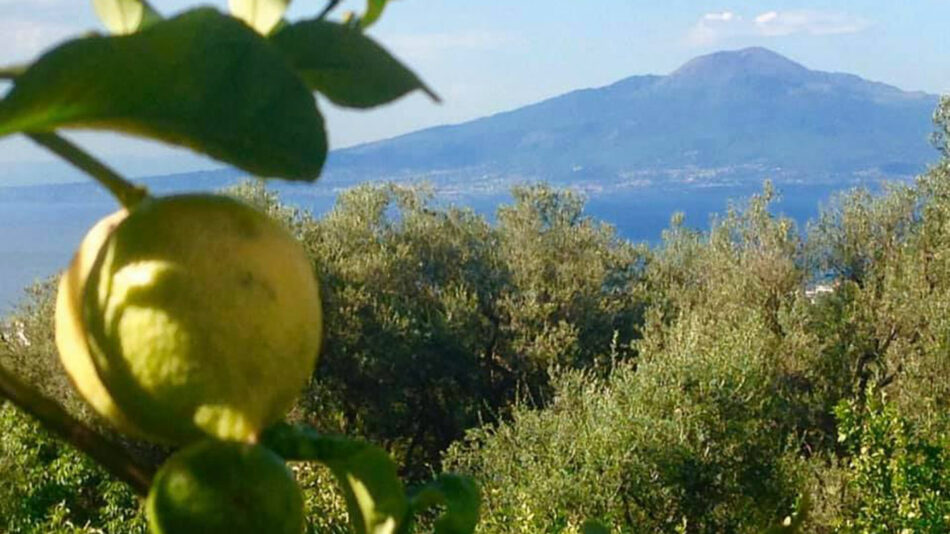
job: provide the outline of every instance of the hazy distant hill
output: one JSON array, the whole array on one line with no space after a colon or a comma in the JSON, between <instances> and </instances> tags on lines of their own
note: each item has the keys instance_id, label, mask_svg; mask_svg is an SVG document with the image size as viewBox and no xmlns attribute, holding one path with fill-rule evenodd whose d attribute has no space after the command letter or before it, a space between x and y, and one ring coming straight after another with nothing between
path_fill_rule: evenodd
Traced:
<instances>
[{"instance_id":1,"label":"hazy distant hill","mask_svg":"<svg viewBox=\"0 0 950 534\"><path fill-rule=\"evenodd\" d=\"M937 155L928 142L936 96L868 81L853 75L815 71L761 47L697 57L668 76L633 76L606 87L576 91L530 106L457 125L437 127L332 153L327 174L336 180L427 176L441 183L456 180L515 177L574 182L592 180L639 185L679 182L722 184L764 179L833 183L905 177L923 170Z\"/></svg>"},{"instance_id":2,"label":"hazy distant hill","mask_svg":"<svg viewBox=\"0 0 950 534\"><path fill-rule=\"evenodd\" d=\"M76 204L105 204L114 207L115 201L103 188L93 181L77 173L78 181L65 183L7 186L0 182L0 204L18 202L36 203L69 202ZM136 180L146 186L154 194L166 194L190 191L205 191L221 189L234 185L240 181L245 174L229 167L215 170L203 171L148 177Z\"/></svg>"}]
</instances>

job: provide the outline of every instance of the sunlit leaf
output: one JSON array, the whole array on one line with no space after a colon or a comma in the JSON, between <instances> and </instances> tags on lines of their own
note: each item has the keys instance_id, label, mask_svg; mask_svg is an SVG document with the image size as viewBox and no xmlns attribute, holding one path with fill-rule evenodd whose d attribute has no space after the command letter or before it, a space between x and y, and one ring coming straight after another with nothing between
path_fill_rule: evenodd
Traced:
<instances>
[{"instance_id":1,"label":"sunlit leaf","mask_svg":"<svg viewBox=\"0 0 950 534\"><path fill-rule=\"evenodd\" d=\"M385 7L389 0L367 0L367 7L366 11L360 20L360 24L363 29L368 28L378 20L382 14Z\"/></svg>"},{"instance_id":2,"label":"sunlit leaf","mask_svg":"<svg viewBox=\"0 0 950 534\"><path fill-rule=\"evenodd\" d=\"M115 34L130 34L161 20L160 16L145 0L92 0L96 12L109 31Z\"/></svg>"},{"instance_id":3,"label":"sunlit leaf","mask_svg":"<svg viewBox=\"0 0 950 534\"><path fill-rule=\"evenodd\" d=\"M309 428L298 426L278 425L269 430L263 437L263 443L289 461L317 461L330 469L343 490L353 529L358 534L394 534L406 520L409 507L404 488L397 475L396 466L385 451L368 443L339 436L324 436Z\"/></svg>"},{"instance_id":4,"label":"sunlit leaf","mask_svg":"<svg viewBox=\"0 0 950 534\"><path fill-rule=\"evenodd\" d=\"M263 35L269 34L280 22L292 0L229 0L229 7L232 14L243 21Z\"/></svg>"},{"instance_id":5,"label":"sunlit leaf","mask_svg":"<svg viewBox=\"0 0 950 534\"><path fill-rule=\"evenodd\" d=\"M128 36L83 38L67 43L46 54L18 78L13 89L0 104L0 137L19 132L44 132L65 126L120 131L188 147L260 176L311 180L317 178L326 156L327 142L322 120L311 93L268 42L239 21L206 7L170 19Z\"/></svg>"},{"instance_id":6,"label":"sunlit leaf","mask_svg":"<svg viewBox=\"0 0 950 534\"><path fill-rule=\"evenodd\" d=\"M478 522L480 505L480 493L474 481L469 478L451 474L441 474L438 478L416 491L410 500L413 511L418 512L434 506L444 506L445 510L435 522L434 527L434 534L472 534Z\"/></svg>"},{"instance_id":7,"label":"sunlit leaf","mask_svg":"<svg viewBox=\"0 0 950 534\"><path fill-rule=\"evenodd\" d=\"M415 90L421 90L438 102L438 97L412 72L357 28L321 20L311 20L288 25L272 37L272 41L283 53L309 86L339 105L358 108L367 108L387 103Z\"/></svg>"}]
</instances>

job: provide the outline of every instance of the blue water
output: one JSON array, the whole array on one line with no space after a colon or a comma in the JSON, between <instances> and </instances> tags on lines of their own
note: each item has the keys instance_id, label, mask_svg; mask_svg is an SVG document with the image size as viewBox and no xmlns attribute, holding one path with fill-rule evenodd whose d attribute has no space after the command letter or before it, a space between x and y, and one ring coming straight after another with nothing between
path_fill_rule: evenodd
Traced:
<instances>
[{"instance_id":1,"label":"blue water","mask_svg":"<svg viewBox=\"0 0 950 534\"><path fill-rule=\"evenodd\" d=\"M55 274L67 265L71 254L89 227L98 219L116 209L116 203L92 184L0 188L0 315L10 311L23 294L23 288L33 282ZM674 211L685 212L687 225L706 229L712 214L724 212L730 200L746 198L758 190L753 187L720 187L682 190L653 188L617 190L588 196L586 212L615 226L619 235L629 240L656 243ZM817 215L820 202L827 202L832 193L839 188L827 185L813 186L778 186L781 197L773 209L802 223ZM332 189L319 185L297 186L279 185L283 201L310 209L316 215L324 213L332 206L334 199ZM511 195L480 193L439 198L439 203L469 206L490 218L500 203L511 202ZM235 180L210 179L197 182L197 189L217 188ZM153 186L159 193L184 190L189 188Z\"/></svg>"}]
</instances>

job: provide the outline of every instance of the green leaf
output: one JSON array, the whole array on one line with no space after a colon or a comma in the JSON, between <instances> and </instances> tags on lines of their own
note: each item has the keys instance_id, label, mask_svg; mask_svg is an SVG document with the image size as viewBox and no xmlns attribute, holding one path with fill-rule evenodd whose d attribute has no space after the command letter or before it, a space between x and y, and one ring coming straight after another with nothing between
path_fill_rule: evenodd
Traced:
<instances>
[{"instance_id":1,"label":"green leaf","mask_svg":"<svg viewBox=\"0 0 950 534\"><path fill-rule=\"evenodd\" d=\"M130 34L161 20L161 16L144 0L92 0L96 12L109 31L114 34Z\"/></svg>"},{"instance_id":2,"label":"green leaf","mask_svg":"<svg viewBox=\"0 0 950 534\"><path fill-rule=\"evenodd\" d=\"M422 487L414 493L410 501L413 511L417 513L433 506L445 506L445 511L435 522L434 534L472 534L478 522L481 501L479 489L471 478L450 474L441 474L438 478Z\"/></svg>"},{"instance_id":3,"label":"green leaf","mask_svg":"<svg viewBox=\"0 0 950 534\"><path fill-rule=\"evenodd\" d=\"M113 130L152 138L191 148L259 176L311 180L318 176L326 156L327 142L321 115L316 108L313 95L266 40L239 21L209 8L193 10L128 36L105 37L97 36L70 41L43 56L17 79L14 87L0 104L0 137L19 132L37 133L67 127Z\"/></svg>"},{"instance_id":4,"label":"green leaf","mask_svg":"<svg viewBox=\"0 0 950 534\"><path fill-rule=\"evenodd\" d=\"M409 506L403 485L397 474L396 466L385 451L368 443L339 436L324 436L309 427L281 425L270 428L261 439L264 444L289 461L316 461L328 466L343 490L353 529L358 534L394 534L406 520Z\"/></svg>"},{"instance_id":5,"label":"green leaf","mask_svg":"<svg viewBox=\"0 0 950 534\"><path fill-rule=\"evenodd\" d=\"M292 0L229 0L229 7L232 14L243 21L263 35L269 34L281 21L289 5Z\"/></svg>"},{"instance_id":6,"label":"green leaf","mask_svg":"<svg viewBox=\"0 0 950 534\"><path fill-rule=\"evenodd\" d=\"M358 29L350 26L322 20L310 20L288 25L274 35L271 40L311 88L322 93L338 105L359 108L367 108L387 103L417 89L423 91L436 101L440 99L416 75Z\"/></svg>"},{"instance_id":7,"label":"green leaf","mask_svg":"<svg viewBox=\"0 0 950 534\"><path fill-rule=\"evenodd\" d=\"M360 25L362 29L366 29L375 23L380 17L388 1L389 0L367 0L367 8L365 13L360 19Z\"/></svg>"}]
</instances>

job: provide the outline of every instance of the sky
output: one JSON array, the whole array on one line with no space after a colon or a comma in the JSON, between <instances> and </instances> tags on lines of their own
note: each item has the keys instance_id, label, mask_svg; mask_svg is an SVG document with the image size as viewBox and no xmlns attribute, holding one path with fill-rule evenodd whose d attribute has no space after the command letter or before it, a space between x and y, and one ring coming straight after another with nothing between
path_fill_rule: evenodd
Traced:
<instances>
[{"instance_id":1,"label":"sky","mask_svg":"<svg viewBox=\"0 0 950 534\"><path fill-rule=\"evenodd\" d=\"M318 103L326 117L332 149L395 136L429 126L456 123L515 108L576 89L601 86L635 74L667 74L695 56L725 49L762 45L816 70L849 72L906 89L950 94L950 33L945 30L950 17L950 2L943 0L842 0L834 2L799 1L609 0L395 0L370 34L420 75L445 101L438 106L421 95L409 96L392 105L360 112L339 109L322 100ZM0 64L26 62L54 44L88 30L103 30L87 0L0 0ZM128 176L145 176L217 168L221 164L184 151L112 134L69 133L70 137ZM0 138L0 186L80 179L74 171L20 137ZM322 8L322 1L296 0L287 16L291 19L311 18ZM153 6L167 16L198 4L179 0L152 0ZM345 0L334 14L363 9L363 2ZM226 10L226 0L208 2Z\"/></svg>"}]
</instances>

